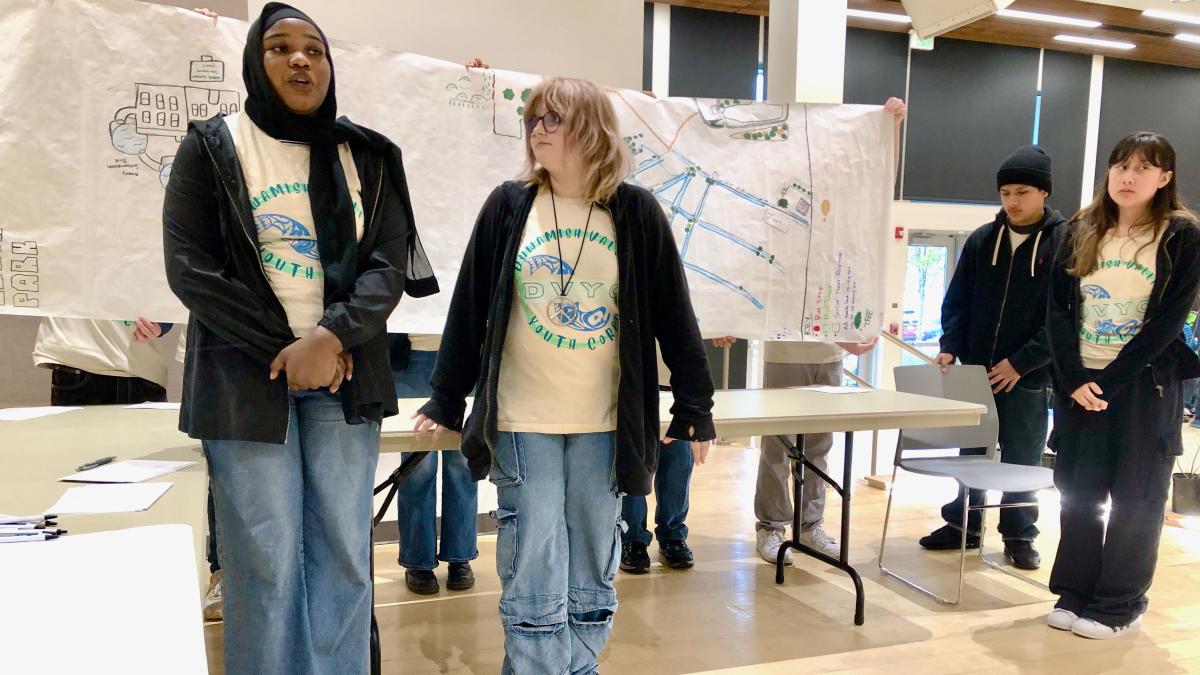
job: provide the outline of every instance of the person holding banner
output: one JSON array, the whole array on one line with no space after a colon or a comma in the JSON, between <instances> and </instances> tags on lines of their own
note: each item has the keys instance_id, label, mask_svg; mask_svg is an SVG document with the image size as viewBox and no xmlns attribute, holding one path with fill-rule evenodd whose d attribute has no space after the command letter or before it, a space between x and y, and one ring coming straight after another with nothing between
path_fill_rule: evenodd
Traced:
<instances>
[{"instance_id":1,"label":"person holding banner","mask_svg":"<svg viewBox=\"0 0 1200 675\"><path fill-rule=\"evenodd\" d=\"M385 137L336 116L335 77L327 39L310 18L286 4L271 2L251 25L244 52L243 73L247 95L244 114L192 122L177 154L166 192L163 218L166 273L171 288L190 312L180 428L206 445L216 510L224 595L224 668L229 673L362 673L368 671L372 584L370 572L371 498L382 418L398 412L384 324L404 293L417 297L437 293L437 283L417 237L400 150Z\"/></svg>"},{"instance_id":2,"label":"person holding banner","mask_svg":"<svg viewBox=\"0 0 1200 675\"><path fill-rule=\"evenodd\" d=\"M612 629L617 600L613 583L621 554L621 494L647 495L662 443L688 439L699 462L704 460L715 432L711 413L713 386L678 250L661 207L649 191L622 182L631 165L609 97L592 82L554 77L535 86L524 108L526 168L521 178L498 186L483 205L461 266L432 379L433 397L415 416L417 431L462 430L461 448L477 481L488 475L498 489L496 565L503 585L499 609L505 635L504 673L593 673ZM665 437L660 432L656 339L671 374L673 418ZM474 388L477 394L471 414L464 419L467 395Z\"/></svg>"}]
</instances>

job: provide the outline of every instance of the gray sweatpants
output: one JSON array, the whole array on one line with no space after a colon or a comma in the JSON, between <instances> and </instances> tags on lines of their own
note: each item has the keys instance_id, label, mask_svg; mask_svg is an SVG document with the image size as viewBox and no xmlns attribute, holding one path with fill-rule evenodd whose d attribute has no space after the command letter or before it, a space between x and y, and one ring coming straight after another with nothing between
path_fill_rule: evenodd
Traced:
<instances>
[{"instance_id":1,"label":"gray sweatpants","mask_svg":"<svg viewBox=\"0 0 1200 675\"><path fill-rule=\"evenodd\" d=\"M793 520L792 492L790 485L791 463L787 455L786 447L776 436L763 437L759 464L754 506L757 519L756 530L772 530L783 531ZM764 388L778 388L815 385L840 385L842 380L842 366L841 362L826 364L787 364L766 362L764 372ZM804 483L802 514L802 530L807 531L823 522L826 483L813 472L806 471ZM805 455L811 463L828 473L827 457L834 438L831 433L805 434Z\"/></svg>"}]
</instances>

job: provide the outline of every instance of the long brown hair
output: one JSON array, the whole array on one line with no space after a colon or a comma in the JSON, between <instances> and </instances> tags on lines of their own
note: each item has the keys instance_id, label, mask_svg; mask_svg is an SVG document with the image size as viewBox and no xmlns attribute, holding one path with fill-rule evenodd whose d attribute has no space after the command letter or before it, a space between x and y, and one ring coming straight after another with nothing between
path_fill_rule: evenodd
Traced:
<instances>
[{"instance_id":1,"label":"long brown hair","mask_svg":"<svg viewBox=\"0 0 1200 675\"><path fill-rule=\"evenodd\" d=\"M616 112L606 93L590 81L568 78L550 78L540 83L534 88L524 106L523 118L526 122L533 117L533 111L540 109L555 111L563 115L568 146L581 155L584 166L583 198L589 201L604 201L613 195L630 170L632 161L630 151L620 135ZM529 138L525 140L526 162L520 178L531 184L549 186L549 172L537 164Z\"/></svg>"},{"instance_id":2,"label":"long brown hair","mask_svg":"<svg viewBox=\"0 0 1200 675\"><path fill-rule=\"evenodd\" d=\"M1112 150L1103 176L1097 185L1093 202L1079 211L1073 218L1077 222L1068 273L1077 277L1083 277L1098 268L1101 244L1105 236L1119 224L1119 208L1110 195L1108 183L1111 168L1134 157L1140 158L1161 169L1173 173L1170 181L1155 192L1143 221L1134 224L1134 228L1153 227L1153 236L1134 253L1135 258L1145 248L1157 240L1169 219L1176 216L1183 216L1195 220L1196 216L1184 204L1178 195L1176 170L1176 153L1167 139L1158 133L1142 131L1125 136Z\"/></svg>"}]
</instances>

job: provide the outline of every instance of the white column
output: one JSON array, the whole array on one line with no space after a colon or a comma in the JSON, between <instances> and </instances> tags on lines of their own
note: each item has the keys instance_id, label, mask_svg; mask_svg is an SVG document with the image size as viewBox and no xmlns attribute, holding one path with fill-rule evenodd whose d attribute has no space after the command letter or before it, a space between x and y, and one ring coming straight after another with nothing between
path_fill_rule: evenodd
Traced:
<instances>
[{"instance_id":1,"label":"white column","mask_svg":"<svg viewBox=\"0 0 1200 675\"><path fill-rule=\"evenodd\" d=\"M669 96L670 48L670 5L663 3L655 3L653 17L652 62L651 88L656 97L665 98Z\"/></svg>"},{"instance_id":2,"label":"white column","mask_svg":"<svg viewBox=\"0 0 1200 675\"><path fill-rule=\"evenodd\" d=\"M770 23L769 30L767 100L776 103L792 102L843 103L843 89L847 0L771 0L769 9Z\"/></svg>"},{"instance_id":3,"label":"white column","mask_svg":"<svg viewBox=\"0 0 1200 675\"><path fill-rule=\"evenodd\" d=\"M1083 176L1081 184L1081 207L1088 205L1093 199L1096 180L1096 166L1098 158L1098 138L1103 86L1104 55L1094 55L1092 61L1085 143L1085 154L1083 164Z\"/></svg>"}]
</instances>

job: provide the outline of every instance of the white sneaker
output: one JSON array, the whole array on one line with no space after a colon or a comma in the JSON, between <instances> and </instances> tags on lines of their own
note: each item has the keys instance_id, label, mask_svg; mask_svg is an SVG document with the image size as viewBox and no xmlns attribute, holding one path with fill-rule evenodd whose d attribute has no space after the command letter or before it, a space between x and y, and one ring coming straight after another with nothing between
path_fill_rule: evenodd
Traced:
<instances>
[{"instance_id":1,"label":"white sneaker","mask_svg":"<svg viewBox=\"0 0 1200 675\"><path fill-rule=\"evenodd\" d=\"M203 617L206 621L223 621L223 594L221 580L221 573L219 570L211 574L209 587L202 601Z\"/></svg>"},{"instance_id":2,"label":"white sneaker","mask_svg":"<svg viewBox=\"0 0 1200 675\"><path fill-rule=\"evenodd\" d=\"M776 563L780 548L785 541L784 536L782 531L774 530L759 530L756 532L757 546L757 550L761 558L772 564ZM789 548L784 554L784 565L790 565L794 564L792 552Z\"/></svg>"},{"instance_id":3,"label":"white sneaker","mask_svg":"<svg viewBox=\"0 0 1200 675\"><path fill-rule=\"evenodd\" d=\"M1102 640L1115 638L1127 633L1137 632L1142 621L1140 616L1128 624L1117 627L1111 627L1091 619L1081 618L1076 620L1071 626L1071 630L1074 634L1085 638Z\"/></svg>"},{"instance_id":4,"label":"white sneaker","mask_svg":"<svg viewBox=\"0 0 1200 675\"><path fill-rule=\"evenodd\" d=\"M838 542L819 525L818 525L805 532L802 532L799 538L799 542L808 546L824 554L834 558L839 558L841 554L841 548Z\"/></svg>"},{"instance_id":5,"label":"white sneaker","mask_svg":"<svg viewBox=\"0 0 1200 675\"><path fill-rule=\"evenodd\" d=\"M1052 628L1060 630L1068 631L1072 630L1072 625L1080 618L1073 612L1060 608L1056 608L1046 616L1046 623Z\"/></svg>"}]
</instances>

